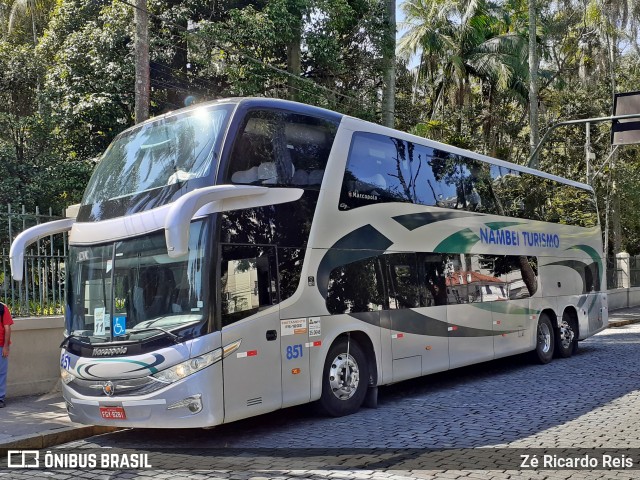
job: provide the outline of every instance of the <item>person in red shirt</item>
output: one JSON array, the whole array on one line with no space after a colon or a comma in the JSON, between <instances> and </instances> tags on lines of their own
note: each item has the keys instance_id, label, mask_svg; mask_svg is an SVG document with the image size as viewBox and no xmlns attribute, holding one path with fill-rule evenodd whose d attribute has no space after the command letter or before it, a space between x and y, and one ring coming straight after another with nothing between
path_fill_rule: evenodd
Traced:
<instances>
[{"instance_id":1,"label":"person in red shirt","mask_svg":"<svg viewBox=\"0 0 640 480\"><path fill-rule=\"evenodd\" d=\"M0 321L0 348L2 348L2 352L0 356L0 408L5 408L5 403L6 385L8 366L10 348L11 326L14 323L9 308L5 305L1 303L0 307L3 311Z\"/></svg>"}]
</instances>

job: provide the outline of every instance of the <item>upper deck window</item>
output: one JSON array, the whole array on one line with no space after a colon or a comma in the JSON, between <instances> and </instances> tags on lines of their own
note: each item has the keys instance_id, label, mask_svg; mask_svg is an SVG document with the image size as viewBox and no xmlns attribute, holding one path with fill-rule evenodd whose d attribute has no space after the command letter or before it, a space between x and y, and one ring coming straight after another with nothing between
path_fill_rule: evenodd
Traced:
<instances>
[{"instance_id":1,"label":"upper deck window","mask_svg":"<svg viewBox=\"0 0 640 480\"><path fill-rule=\"evenodd\" d=\"M229 168L227 183L278 186L294 186L302 188L319 188L322 180L337 128L336 124L319 118L275 110L254 110L247 114L234 145Z\"/></svg>"},{"instance_id":2,"label":"upper deck window","mask_svg":"<svg viewBox=\"0 0 640 480\"><path fill-rule=\"evenodd\" d=\"M85 205L123 198L173 185L179 185L189 180L203 177L209 174L212 164L216 164L215 147L223 133L233 105L225 104L194 109L182 114L167 116L124 132L114 140L101 159L88 184L82 203Z\"/></svg>"},{"instance_id":3,"label":"upper deck window","mask_svg":"<svg viewBox=\"0 0 640 480\"><path fill-rule=\"evenodd\" d=\"M339 205L339 209L346 210L377 203L396 202L406 202L452 209L586 227L592 227L599 224L593 192L538 175L526 173L480 160L396 138L367 132L356 132L353 136L343 181Z\"/></svg>"}]
</instances>

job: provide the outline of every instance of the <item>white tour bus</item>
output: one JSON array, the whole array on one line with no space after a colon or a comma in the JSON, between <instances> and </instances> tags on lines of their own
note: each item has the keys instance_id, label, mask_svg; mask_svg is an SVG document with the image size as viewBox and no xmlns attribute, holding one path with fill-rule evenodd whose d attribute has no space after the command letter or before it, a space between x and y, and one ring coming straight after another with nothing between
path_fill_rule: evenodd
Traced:
<instances>
[{"instance_id":1,"label":"white tour bus","mask_svg":"<svg viewBox=\"0 0 640 480\"><path fill-rule=\"evenodd\" d=\"M377 386L528 351L541 363L572 355L580 341L606 328L608 320L601 233L592 189L588 186L318 108L281 100L249 98L220 100L172 112L131 128L119 135L103 155L88 185L81 204L68 210L68 218L36 226L15 238L11 253L14 279L22 278L24 247L42 236L69 230L65 332L60 359L64 398L72 421L129 427L200 427L216 425L315 400L334 416L355 412L361 405L376 405Z\"/></svg>"}]
</instances>

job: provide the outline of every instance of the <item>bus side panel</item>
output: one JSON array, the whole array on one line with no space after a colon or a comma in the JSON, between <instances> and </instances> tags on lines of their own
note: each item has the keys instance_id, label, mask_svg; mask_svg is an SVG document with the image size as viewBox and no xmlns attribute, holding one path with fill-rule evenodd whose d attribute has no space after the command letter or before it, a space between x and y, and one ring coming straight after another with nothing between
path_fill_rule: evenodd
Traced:
<instances>
[{"instance_id":1,"label":"bus side panel","mask_svg":"<svg viewBox=\"0 0 640 480\"><path fill-rule=\"evenodd\" d=\"M537 336L537 326L540 314L542 311L553 312L549 315L549 319L555 328L558 324L558 320L557 316L558 308L558 297L544 297L537 295L529 299L530 305L530 309L532 313L530 335L530 346L529 350L533 350L536 348Z\"/></svg>"},{"instance_id":2,"label":"bus side panel","mask_svg":"<svg viewBox=\"0 0 640 480\"><path fill-rule=\"evenodd\" d=\"M587 308L588 322L588 330L585 329L585 337L580 334L580 339L582 339L593 335L604 329L608 326L608 314L607 297L606 293L594 293L588 295L589 298L586 304Z\"/></svg>"},{"instance_id":3,"label":"bus side panel","mask_svg":"<svg viewBox=\"0 0 640 480\"><path fill-rule=\"evenodd\" d=\"M449 340L447 318L447 306L432 306L419 309L417 310L423 314L431 325L422 339L422 375L448 370L450 366Z\"/></svg>"},{"instance_id":4,"label":"bus side panel","mask_svg":"<svg viewBox=\"0 0 640 480\"><path fill-rule=\"evenodd\" d=\"M280 346L280 321L278 308L273 308L259 314L249 317L222 329L222 338L224 346L241 339L239 350L223 359L224 387L225 423L276 410L282 406L282 384ZM273 341L269 331L276 331L278 335Z\"/></svg>"},{"instance_id":5,"label":"bus side panel","mask_svg":"<svg viewBox=\"0 0 640 480\"><path fill-rule=\"evenodd\" d=\"M606 294L597 292L587 294L558 297L558 315L560 320L563 314L568 308L572 308L577 311L579 334L579 340L583 340L597 333L605 328L608 324L608 316L606 312Z\"/></svg>"},{"instance_id":6,"label":"bus side panel","mask_svg":"<svg viewBox=\"0 0 640 480\"><path fill-rule=\"evenodd\" d=\"M320 321L318 317L310 318L303 318L282 320L279 333L281 346L282 376L282 406L286 407L305 403L310 401L310 352L314 347L314 341L321 338L315 335L310 337L310 333L315 334Z\"/></svg>"},{"instance_id":7,"label":"bus side panel","mask_svg":"<svg viewBox=\"0 0 640 480\"><path fill-rule=\"evenodd\" d=\"M543 297L555 297L571 295L581 291L582 283L579 274L571 268L560 264L558 257L539 257L540 263L540 280Z\"/></svg>"},{"instance_id":8,"label":"bus side panel","mask_svg":"<svg viewBox=\"0 0 640 480\"><path fill-rule=\"evenodd\" d=\"M449 334L449 344L450 364L451 368L459 367L493 359L494 355L493 344L493 319L491 310L478 308L473 304L461 304L457 305L449 305L447 311L447 318Z\"/></svg>"},{"instance_id":9,"label":"bus side panel","mask_svg":"<svg viewBox=\"0 0 640 480\"><path fill-rule=\"evenodd\" d=\"M527 297L527 299L509 300L502 302L492 302L492 306L494 337L493 336L495 357L498 358L506 356L525 352L531 350L531 332L535 331L536 323L534 320L535 312L529 309L530 301Z\"/></svg>"},{"instance_id":10,"label":"bus side panel","mask_svg":"<svg viewBox=\"0 0 640 480\"><path fill-rule=\"evenodd\" d=\"M387 384L393 382L392 343L391 318L389 310L380 311L380 332L379 336L380 340L380 361L379 370L382 374L378 378L378 385Z\"/></svg>"}]
</instances>

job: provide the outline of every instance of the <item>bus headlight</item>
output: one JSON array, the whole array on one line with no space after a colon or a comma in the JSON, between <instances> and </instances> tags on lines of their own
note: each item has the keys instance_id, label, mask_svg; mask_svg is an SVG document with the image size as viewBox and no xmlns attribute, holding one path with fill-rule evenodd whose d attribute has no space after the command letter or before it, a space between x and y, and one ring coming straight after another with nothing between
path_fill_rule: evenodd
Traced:
<instances>
[{"instance_id":1,"label":"bus headlight","mask_svg":"<svg viewBox=\"0 0 640 480\"><path fill-rule=\"evenodd\" d=\"M175 382L193 374L207 367L216 363L239 348L241 339L223 348L219 348L199 356L187 360L181 363L152 375L156 379L167 384Z\"/></svg>"},{"instance_id":2,"label":"bus headlight","mask_svg":"<svg viewBox=\"0 0 640 480\"><path fill-rule=\"evenodd\" d=\"M61 378L65 385L71 383L76 377L67 370L63 368L61 368Z\"/></svg>"}]
</instances>

